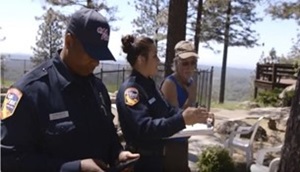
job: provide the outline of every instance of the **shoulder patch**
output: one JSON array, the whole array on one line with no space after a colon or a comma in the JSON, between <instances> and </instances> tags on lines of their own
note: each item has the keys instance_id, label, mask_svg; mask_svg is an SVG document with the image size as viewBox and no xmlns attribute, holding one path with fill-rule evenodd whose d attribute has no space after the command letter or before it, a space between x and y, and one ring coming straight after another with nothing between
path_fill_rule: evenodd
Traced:
<instances>
[{"instance_id":1,"label":"shoulder patch","mask_svg":"<svg viewBox=\"0 0 300 172\"><path fill-rule=\"evenodd\" d=\"M124 98L125 104L129 106L133 106L139 102L139 93L137 89L133 87L130 87L126 89L124 93Z\"/></svg>"},{"instance_id":2,"label":"shoulder patch","mask_svg":"<svg viewBox=\"0 0 300 172\"><path fill-rule=\"evenodd\" d=\"M13 115L14 112L22 96L23 95L21 91L16 88L11 88L7 91L6 96L3 102L1 110L0 119L3 120Z\"/></svg>"}]
</instances>

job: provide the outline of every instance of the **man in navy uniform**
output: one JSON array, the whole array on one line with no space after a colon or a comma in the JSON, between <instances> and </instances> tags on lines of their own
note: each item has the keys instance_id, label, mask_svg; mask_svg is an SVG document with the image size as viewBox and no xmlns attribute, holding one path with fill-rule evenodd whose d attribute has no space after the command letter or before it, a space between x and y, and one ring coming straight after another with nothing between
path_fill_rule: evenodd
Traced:
<instances>
[{"instance_id":1,"label":"man in navy uniform","mask_svg":"<svg viewBox=\"0 0 300 172\"><path fill-rule=\"evenodd\" d=\"M73 14L67 27L67 31L64 40L64 46L62 50L59 50L54 58L41 64L12 85L8 91L1 110L1 168L2 172L9 171L83 171L105 171L110 167L114 167L117 163L128 160L138 158L140 154L133 154L127 151L124 151L119 141L112 121L111 104L106 88L100 79L96 78L92 73L95 68L99 64L99 60L115 60L108 47L110 28L105 18L100 14L92 9L82 8Z\"/></svg>"}]
</instances>

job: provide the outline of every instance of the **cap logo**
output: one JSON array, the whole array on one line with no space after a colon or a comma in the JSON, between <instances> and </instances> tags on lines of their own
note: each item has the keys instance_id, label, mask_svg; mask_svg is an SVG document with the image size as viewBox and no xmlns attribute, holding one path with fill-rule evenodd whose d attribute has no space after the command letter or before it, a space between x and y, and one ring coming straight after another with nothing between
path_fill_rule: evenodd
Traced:
<instances>
[{"instance_id":1,"label":"cap logo","mask_svg":"<svg viewBox=\"0 0 300 172\"><path fill-rule=\"evenodd\" d=\"M110 40L109 39L108 29L107 28L99 27L98 26L97 31L100 35L101 33L101 38L99 39L106 41Z\"/></svg>"}]
</instances>

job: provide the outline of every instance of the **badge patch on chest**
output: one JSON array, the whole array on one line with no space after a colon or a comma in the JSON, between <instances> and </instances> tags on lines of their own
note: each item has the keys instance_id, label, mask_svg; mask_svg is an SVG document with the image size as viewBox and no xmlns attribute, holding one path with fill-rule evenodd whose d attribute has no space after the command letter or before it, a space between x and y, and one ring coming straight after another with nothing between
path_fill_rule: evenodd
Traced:
<instances>
[{"instance_id":1,"label":"badge patch on chest","mask_svg":"<svg viewBox=\"0 0 300 172\"><path fill-rule=\"evenodd\" d=\"M127 88L124 93L125 104L129 106L133 106L139 102L139 93L137 89L132 87L128 88Z\"/></svg>"},{"instance_id":2,"label":"badge patch on chest","mask_svg":"<svg viewBox=\"0 0 300 172\"><path fill-rule=\"evenodd\" d=\"M19 90L15 88L12 88L7 91L6 96L4 100L2 106L1 113L0 117L2 121L3 120L13 115L14 112L22 96L22 92Z\"/></svg>"}]
</instances>

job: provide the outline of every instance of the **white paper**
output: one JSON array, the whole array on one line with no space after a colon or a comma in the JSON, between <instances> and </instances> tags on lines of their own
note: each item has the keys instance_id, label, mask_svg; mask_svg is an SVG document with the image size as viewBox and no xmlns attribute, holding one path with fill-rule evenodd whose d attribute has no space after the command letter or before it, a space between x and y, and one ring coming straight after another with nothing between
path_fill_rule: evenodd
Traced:
<instances>
[{"instance_id":1,"label":"white paper","mask_svg":"<svg viewBox=\"0 0 300 172\"><path fill-rule=\"evenodd\" d=\"M182 130L170 137L168 138L170 138L187 137L195 135L209 135L213 134L213 127L207 127L207 125L205 124L196 124L194 125L187 125L186 128Z\"/></svg>"}]
</instances>

